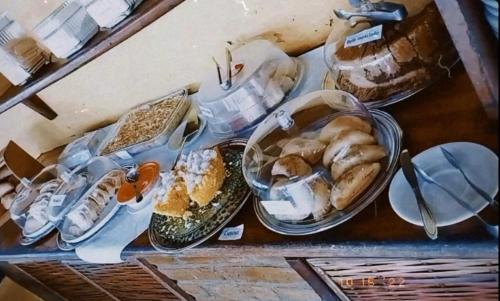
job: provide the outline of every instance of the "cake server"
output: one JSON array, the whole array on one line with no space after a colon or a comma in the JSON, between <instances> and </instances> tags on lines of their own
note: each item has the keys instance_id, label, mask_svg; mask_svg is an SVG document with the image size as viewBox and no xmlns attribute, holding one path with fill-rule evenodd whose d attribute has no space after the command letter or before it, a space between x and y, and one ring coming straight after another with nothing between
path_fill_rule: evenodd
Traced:
<instances>
[{"instance_id":1,"label":"cake server","mask_svg":"<svg viewBox=\"0 0 500 301\"><path fill-rule=\"evenodd\" d=\"M390 21L402 21L407 17L408 13L405 6L403 4L388 2L383 2L373 3L369 1L352 1L351 5L358 8L356 12L351 12L344 10L340 9L340 10L335 9L334 12L338 18L348 20L353 17L363 17L371 20L377 23L380 23Z\"/></svg>"},{"instance_id":2,"label":"cake server","mask_svg":"<svg viewBox=\"0 0 500 301\"><path fill-rule=\"evenodd\" d=\"M466 181L476 192L494 208L498 208L498 204L496 200L495 200L485 191L472 182L461 167L458 161L453 154L449 151L442 147L440 149L446 159L453 167L459 171L465 179Z\"/></svg>"},{"instance_id":3,"label":"cake server","mask_svg":"<svg viewBox=\"0 0 500 301\"><path fill-rule=\"evenodd\" d=\"M400 161L404 176L410 185L416 198L418 208L422 218L424 229L428 237L433 240L437 239L438 235L438 229L435 220L422 195L415 172L414 166L411 160L408 150L403 150L400 156Z\"/></svg>"},{"instance_id":4,"label":"cake server","mask_svg":"<svg viewBox=\"0 0 500 301\"><path fill-rule=\"evenodd\" d=\"M424 181L434 185L438 187L452 197L457 203L476 217L488 232L493 236L498 239L499 235L499 229L498 225L491 225L486 222L467 202L456 195L450 190L435 180L430 176L421 168L416 165L413 165L417 173Z\"/></svg>"}]
</instances>

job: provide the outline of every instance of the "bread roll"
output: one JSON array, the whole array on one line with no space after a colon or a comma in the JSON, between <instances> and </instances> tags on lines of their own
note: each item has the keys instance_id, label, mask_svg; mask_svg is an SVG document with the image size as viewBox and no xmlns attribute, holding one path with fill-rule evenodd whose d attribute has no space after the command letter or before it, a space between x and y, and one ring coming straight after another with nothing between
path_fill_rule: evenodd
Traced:
<instances>
[{"instance_id":1,"label":"bread roll","mask_svg":"<svg viewBox=\"0 0 500 301\"><path fill-rule=\"evenodd\" d=\"M311 183L311 187L313 194L312 196L314 200L312 211L313 216L315 220L319 220L327 214L331 209L331 202L329 201L330 191L327 183L322 179L318 178Z\"/></svg>"},{"instance_id":2,"label":"bread roll","mask_svg":"<svg viewBox=\"0 0 500 301\"><path fill-rule=\"evenodd\" d=\"M333 179L336 180L341 176L347 171L352 168L358 165L362 164L375 162L385 157L386 153L385 149L379 145L354 145L349 148L347 152L343 153L342 156L338 155L333 161L331 168L331 174Z\"/></svg>"},{"instance_id":3,"label":"bread roll","mask_svg":"<svg viewBox=\"0 0 500 301\"><path fill-rule=\"evenodd\" d=\"M317 140L313 139L293 138L284 146L280 158L289 155L297 155L305 159L309 164L313 165L320 161L322 156L325 149L325 145L321 142Z\"/></svg>"},{"instance_id":4,"label":"bread roll","mask_svg":"<svg viewBox=\"0 0 500 301\"><path fill-rule=\"evenodd\" d=\"M323 158L323 165L328 168L336 155L341 151L348 148L353 145L368 144L376 144L376 139L371 135L361 131L353 130L351 131L346 131L342 132L329 144L324 153Z\"/></svg>"},{"instance_id":5,"label":"bread roll","mask_svg":"<svg viewBox=\"0 0 500 301\"><path fill-rule=\"evenodd\" d=\"M294 155L288 155L277 160L274 164L271 173L274 176L282 175L287 177L304 176L312 174L312 169L310 165L306 162L300 156Z\"/></svg>"},{"instance_id":6,"label":"bread roll","mask_svg":"<svg viewBox=\"0 0 500 301\"><path fill-rule=\"evenodd\" d=\"M153 209L156 214L175 217L183 217L189 206L189 197L187 187L182 178L178 177L173 171L165 175L162 175L161 186L155 198L155 201Z\"/></svg>"},{"instance_id":7,"label":"bread roll","mask_svg":"<svg viewBox=\"0 0 500 301\"><path fill-rule=\"evenodd\" d=\"M341 116L336 118L328 124L321 130L319 139L327 144L329 142L342 132L348 130L357 130L368 134L371 133L372 128L370 124L358 117L354 116Z\"/></svg>"},{"instance_id":8,"label":"bread roll","mask_svg":"<svg viewBox=\"0 0 500 301\"><path fill-rule=\"evenodd\" d=\"M332 188L330 199L332 205L338 210L343 210L353 202L357 196L359 196L374 180L380 171L381 167L380 163L372 163L366 164L359 165L350 170L346 173L336 182Z\"/></svg>"}]
</instances>

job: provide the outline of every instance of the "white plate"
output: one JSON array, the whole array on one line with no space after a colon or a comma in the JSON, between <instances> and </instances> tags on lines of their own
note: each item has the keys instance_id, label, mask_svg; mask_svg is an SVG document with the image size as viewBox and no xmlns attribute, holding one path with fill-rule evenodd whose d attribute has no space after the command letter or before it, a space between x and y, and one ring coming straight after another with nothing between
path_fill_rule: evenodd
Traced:
<instances>
[{"instance_id":1,"label":"white plate","mask_svg":"<svg viewBox=\"0 0 500 301\"><path fill-rule=\"evenodd\" d=\"M412 161L424 170L437 181L449 188L478 212L485 208L488 204L469 186L459 171L449 164L441 152L440 147L444 147L455 156L466 173L473 182L493 197L498 193L498 156L487 148L481 145L465 142L458 142L441 145L431 148L414 157ZM462 207L448 195L434 185L426 183L418 179L423 196L440 227L456 224L469 218L473 215ZM392 180L389 190L389 200L394 211L403 219L415 225L422 226L422 221L413 192L400 169Z\"/></svg>"}]
</instances>

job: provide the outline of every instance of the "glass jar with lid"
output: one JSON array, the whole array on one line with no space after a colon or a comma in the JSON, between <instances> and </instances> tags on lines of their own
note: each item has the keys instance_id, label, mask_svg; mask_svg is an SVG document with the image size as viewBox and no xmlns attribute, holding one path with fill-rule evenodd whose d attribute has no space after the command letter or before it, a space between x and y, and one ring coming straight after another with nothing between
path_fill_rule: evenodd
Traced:
<instances>
[{"instance_id":1,"label":"glass jar with lid","mask_svg":"<svg viewBox=\"0 0 500 301\"><path fill-rule=\"evenodd\" d=\"M341 91L324 90L310 93L287 102L262 121L249 139L243 158L243 170L245 178L255 195L254 207L260 221L271 230L285 235L304 235L319 232L333 227L349 219L371 203L385 188L396 167L401 145L402 133L395 120L389 114L376 110L368 110L351 94Z\"/></svg>"},{"instance_id":2,"label":"glass jar with lid","mask_svg":"<svg viewBox=\"0 0 500 301\"><path fill-rule=\"evenodd\" d=\"M325 88L330 88L342 90L352 94L369 107L381 107L407 98L433 83L444 75L449 75L450 69L458 60L458 56L451 38L435 4L432 2L423 7L415 14L408 16L404 5L390 2L373 2L365 0L356 2L363 3L352 12L336 10L337 17L350 21L351 28L341 32L337 30L332 31L324 47L324 54L326 63L330 69L330 73L325 80Z\"/></svg>"},{"instance_id":3,"label":"glass jar with lid","mask_svg":"<svg viewBox=\"0 0 500 301\"><path fill-rule=\"evenodd\" d=\"M13 85L19 85L24 83L37 71L48 62L46 53L39 47L34 39L28 36L25 30L14 20L12 20L5 12L0 15L0 71Z\"/></svg>"},{"instance_id":4,"label":"glass jar with lid","mask_svg":"<svg viewBox=\"0 0 500 301\"><path fill-rule=\"evenodd\" d=\"M196 96L197 105L202 116L206 119L208 127L212 133L220 137L229 137L234 136L254 126L279 104L298 87L301 79L302 67L299 60L290 57L271 42L263 40L255 40L234 50L230 56L232 60L231 70L226 79L222 81L221 72L218 77L216 72L210 73L201 84L199 92ZM229 77L230 86L226 85Z\"/></svg>"}]
</instances>

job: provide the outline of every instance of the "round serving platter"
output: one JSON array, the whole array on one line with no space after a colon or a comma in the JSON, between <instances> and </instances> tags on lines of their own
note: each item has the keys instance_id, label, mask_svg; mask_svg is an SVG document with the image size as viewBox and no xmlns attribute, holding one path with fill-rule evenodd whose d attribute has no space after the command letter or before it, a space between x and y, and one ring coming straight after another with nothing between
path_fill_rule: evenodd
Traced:
<instances>
[{"instance_id":1,"label":"round serving platter","mask_svg":"<svg viewBox=\"0 0 500 301\"><path fill-rule=\"evenodd\" d=\"M221 152L226 168L226 179L221 189L221 193L208 206L201 209L196 208L191 210L194 215L186 220L179 218L174 218L153 214L148 230L149 239L153 247L160 251L170 253L177 253L194 247L206 241L224 227L240 210L249 198L251 194L251 190L247 185L243 176L241 166L242 158L247 140L243 139L233 139L228 141L217 144Z\"/></svg>"},{"instance_id":2,"label":"round serving platter","mask_svg":"<svg viewBox=\"0 0 500 301\"><path fill-rule=\"evenodd\" d=\"M253 207L257 217L262 224L267 228L272 231L280 234L292 236L303 236L318 233L335 227L351 219L374 201L383 191L389 183L397 167L399 155L401 150L402 131L395 120L387 113L377 110L370 110L377 128L377 137L379 141L383 141L387 147L389 152L384 173L378 176L372 184L360 198L343 210L333 210L319 221L315 221L311 218L301 221L284 221L276 219L273 215L269 214L262 205L260 198L254 197Z\"/></svg>"},{"instance_id":3,"label":"round serving platter","mask_svg":"<svg viewBox=\"0 0 500 301\"><path fill-rule=\"evenodd\" d=\"M419 89L409 91L396 96L389 97L388 99L382 100L377 100L365 102L362 102L367 108L372 109L382 108L406 100L432 85L434 82L438 81L448 74L444 72L434 80L430 81L423 87ZM338 90L338 89L333 79L331 71L326 71L322 84L322 89L327 90ZM460 60L457 53L457 59L447 68L452 69Z\"/></svg>"}]
</instances>

